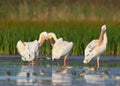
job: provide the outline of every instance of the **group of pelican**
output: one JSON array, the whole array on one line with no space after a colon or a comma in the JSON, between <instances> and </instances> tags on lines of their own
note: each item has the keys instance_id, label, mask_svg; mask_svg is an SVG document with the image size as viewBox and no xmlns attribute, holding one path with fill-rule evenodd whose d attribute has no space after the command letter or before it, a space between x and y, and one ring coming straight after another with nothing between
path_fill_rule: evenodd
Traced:
<instances>
[{"instance_id":1,"label":"group of pelican","mask_svg":"<svg viewBox=\"0 0 120 86\"><path fill-rule=\"evenodd\" d=\"M35 40L30 42L22 42L20 39L17 43L17 48L19 53L22 57L20 58L24 61L28 61L30 65L31 64L33 65L35 64L34 61L35 58L39 57L39 50L46 39L47 40L48 40L50 44L52 47L52 60L57 59L58 59L63 56L64 58L64 65L66 65L66 59L70 52L73 46L73 43L71 42L65 41L61 38L57 39L56 35L54 34L56 33L50 32L51 33L43 32L41 34L40 32L39 40ZM54 44L52 40L52 38L54 40Z\"/></svg>"},{"instance_id":2,"label":"group of pelican","mask_svg":"<svg viewBox=\"0 0 120 86\"><path fill-rule=\"evenodd\" d=\"M30 42L22 42L20 39L17 43L17 48L19 53L22 57L21 58L22 60L30 62L31 65L35 64L34 61L35 58L39 57L39 50L46 39L47 40L48 40L50 44L52 47L52 60L57 59L61 59L59 58L64 57L64 67L66 64L66 60L69 54L73 47L73 42L69 42L62 39L64 38L57 38L55 34L56 33L50 32L51 33L43 32L41 34L40 32L39 40L35 40ZM83 62L84 63L88 63L90 62L92 58L97 57L97 68L99 68L99 63L100 55L103 54L106 49L107 43L106 26L107 25L103 25L101 28L101 32L99 38L100 39L98 39L93 40L86 46L84 56L85 56ZM54 43L53 41L54 39Z\"/></svg>"}]
</instances>

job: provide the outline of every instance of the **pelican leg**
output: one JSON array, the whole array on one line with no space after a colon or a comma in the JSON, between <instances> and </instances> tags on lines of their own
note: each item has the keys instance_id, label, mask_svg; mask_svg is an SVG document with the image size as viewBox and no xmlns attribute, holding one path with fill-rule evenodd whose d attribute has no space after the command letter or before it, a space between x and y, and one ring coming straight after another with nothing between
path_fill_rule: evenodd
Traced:
<instances>
[{"instance_id":1,"label":"pelican leg","mask_svg":"<svg viewBox=\"0 0 120 86\"><path fill-rule=\"evenodd\" d=\"M67 55L66 57L65 55L64 60L64 66L66 66Z\"/></svg>"},{"instance_id":2,"label":"pelican leg","mask_svg":"<svg viewBox=\"0 0 120 86\"><path fill-rule=\"evenodd\" d=\"M98 56L97 59L97 70L99 70L99 62L100 56Z\"/></svg>"},{"instance_id":3,"label":"pelican leg","mask_svg":"<svg viewBox=\"0 0 120 86\"><path fill-rule=\"evenodd\" d=\"M36 60L39 59L39 52L40 51L36 52Z\"/></svg>"},{"instance_id":4,"label":"pelican leg","mask_svg":"<svg viewBox=\"0 0 120 86\"><path fill-rule=\"evenodd\" d=\"M35 64L34 59L31 64L34 65Z\"/></svg>"}]
</instances>

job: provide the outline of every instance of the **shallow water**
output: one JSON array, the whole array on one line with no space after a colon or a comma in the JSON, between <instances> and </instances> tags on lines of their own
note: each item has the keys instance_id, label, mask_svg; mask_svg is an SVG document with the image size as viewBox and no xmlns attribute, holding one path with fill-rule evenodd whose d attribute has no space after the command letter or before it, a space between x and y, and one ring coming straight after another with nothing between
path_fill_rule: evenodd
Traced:
<instances>
[{"instance_id":1,"label":"shallow water","mask_svg":"<svg viewBox=\"0 0 120 86\"><path fill-rule=\"evenodd\" d=\"M27 62L24 62L21 60L19 55L13 55L15 56L9 55L0 55L0 86L27 86L50 86L97 86L119 86L120 84L120 70L119 66L115 66L117 65L111 67L107 65L115 64L119 64L120 60L120 57L110 56L102 56L101 59L101 65L100 70L94 70L94 68L92 65L92 64L96 65L94 60L90 63L91 65L85 65L82 63L83 57L84 56L69 56L67 64L69 64L65 67L63 67L63 59L56 61L47 60L46 57L42 56L40 57L43 59L39 59L37 60L35 65L33 66L27 64ZM107 66L102 64L104 64L104 61Z\"/></svg>"}]
</instances>

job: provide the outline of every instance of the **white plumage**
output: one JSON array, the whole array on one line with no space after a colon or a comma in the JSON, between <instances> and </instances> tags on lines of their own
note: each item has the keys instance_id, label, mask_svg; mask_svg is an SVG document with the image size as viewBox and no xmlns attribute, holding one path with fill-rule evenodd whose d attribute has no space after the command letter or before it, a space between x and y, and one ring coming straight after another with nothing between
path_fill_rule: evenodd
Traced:
<instances>
[{"instance_id":1,"label":"white plumage","mask_svg":"<svg viewBox=\"0 0 120 86\"><path fill-rule=\"evenodd\" d=\"M17 46L17 48L19 52L22 57L21 59L24 61L31 61L36 57L38 56L38 48L39 44L37 40L36 40L32 42L26 42L22 43L22 41L18 41Z\"/></svg>"},{"instance_id":2,"label":"white plumage","mask_svg":"<svg viewBox=\"0 0 120 86\"><path fill-rule=\"evenodd\" d=\"M29 58L29 50L26 48L24 43L20 40L17 42L17 48L19 53L22 57L22 60L26 59L24 58Z\"/></svg>"},{"instance_id":3,"label":"white plumage","mask_svg":"<svg viewBox=\"0 0 120 86\"><path fill-rule=\"evenodd\" d=\"M62 38L59 38L55 43L52 49L52 59L55 60L53 59L58 59L62 56L66 56L66 58L69 54L73 46L73 43L71 42L65 41L64 42Z\"/></svg>"},{"instance_id":4,"label":"white plumage","mask_svg":"<svg viewBox=\"0 0 120 86\"><path fill-rule=\"evenodd\" d=\"M97 52L95 48L98 48L96 47L98 43L98 40L94 40L90 42L85 49L85 58L84 63L89 63L89 62L92 58L97 56L97 54L98 50Z\"/></svg>"},{"instance_id":5,"label":"white plumage","mask_svg":"<svg viewBox=\"0 0 120 86\"><path fill-rule=\"evenodd\" d=\"M57 39L56 35L53 33L48 33L48 37L50 40L50 42L52 46L52 60L56 59L60 59L63 55L64 57L64 67L66 65L66 61L67 57L69 54L73 46L73 42L64 41L62 38ZM51 40L53 38L55 42L54 45Z\"/></svg>"},{"instance_id":6,"label":"white plumage","mask_svg":"<svg viewBox=\"0 0 120 86\"><path fill-rule=\"evenodd\" d=\"M24 47L26 47L28 52L29 52L29 58L22 58L22 60L27 61L32 61L34 58L39 56L39 50L38 45L39 47L39 42L36 40L32 42L24 42L26 46Z\"/></svg>"},{"instance_id":7,"label":"white plumage","mask_svg":"<svg viewBox=\"0 0 120 86\"><path fill-rule=\"evenodd\" d=\"M22 42L20 39L17 43L17 48L19 53L22 57L20 58L24 61L32 61L36 58L34 57L38 57L39 55L39 47L41 47L43 43L47 36L47 32L42 32L39 37L39 38L38 42L37 40L30 42Z\"/></svg>"},{"instance_id":8,"label":"white plumage","mask_svg":"<svg viewBox=\"0 0 120 86\"><path fill-rule=\"evenodd\" d=\"M85 63L89 63L90 62L92 58L97 57L97 64L99 69L99 60L101 53L102 55L105 50L106 50L107 42L106 28L106 25L103 25L101 28L101 32L100 36L98 40L94 40L89 43L85 49L85 57L83 62Z\"/></svg>"}]
</instances>

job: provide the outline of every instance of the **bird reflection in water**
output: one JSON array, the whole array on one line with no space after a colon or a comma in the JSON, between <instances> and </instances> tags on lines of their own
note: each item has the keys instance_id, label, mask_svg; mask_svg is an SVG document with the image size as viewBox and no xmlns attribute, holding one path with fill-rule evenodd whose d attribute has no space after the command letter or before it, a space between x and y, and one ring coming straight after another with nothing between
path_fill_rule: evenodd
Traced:
<instances>
[{"instance_id":1,"label":"bird reflection in water","mask_svg":"<svg viewBox=\"0 0 120 86\"><path fill-rule=\"evenodd\" d=\"M18 85L33 85L37 83L37 75L34 71L34 66L22 66L21 70L17 75L17 80L16 81Z\"/></svg>"},{"instance_id":2,"label":"bird reflection in water","mask_svg":"<svg viewBox=\"0 0 120 86\"><path fill-rule=\"evenodd\" d=\"M65 65L66 66L64 66L61 68L60 68L57 66L53 66L52 69L52 84L55 86L62 85L66 85L71 86L72 80L71 76L72 78L72 76L69 69L72 67L69 67Z\"/></svg>"},{"instance_id":3,"label":"bird reflection in water","mask_svg":"<svg viewBox=\"0 0 120 86\"><path fill-rule=\"evenodd\" d=\"M27 82L29 82L30 77L30 73L28 71L26 74Z\"/></svg>"},{"instance_id":4,"label":"bird reflection in water","mask_svg":"<svg viewBox=\"0 0 120 86\"><path fill-rule=\"evenodd\" d=\"M105 68L98 70L97 69L97 68L90 67L89 69L88 67L83 70L81 70L79 74L81 75L79 76L83 76L87 84L92 85L96 84L94 85L100 85L105 86L106 84L106 80L108 80L110 71L110 69L106 68Z\"/></svg>"},{"instance_id":5,"label":"bird reflection in water","mask_svg":"<svg viewBox=\"0 0 120 86\"><path fill-rule=\"evenodd\" d=\"M6 75L7 81L10 81L11 72L10 71L6 71Z\"/></svg>"},{"instance_id":6,"label":"bird reflection in water","mask_svg":"<svg viewBox=\"0 0 120 86\"><path fill-rule=\"evenodd\" d=\"M81 75L83 75L88 72L92 71L96 72L94 71L104 74L109 74L110 73L110 69L109 68L97 70L97 68L95 67L87 67L85 68L78 73Z\"/></svg>"},{"instance_id":7,"label":"bird reflection in water","mask_svg":"<svg viewBox=\"0 0 120 86\"><path fill-rule=\"evenodd\" d=\"M53 74L52 72L52 77L53 85L60 85L63 81L65 84L65 81L69 82L70 84L71 80L70 81L71 78L67 76L69 76L67 72L68 70L67 66L66 65L62 67L63 68L57 69ZM53 69L53 71L54 71L54 70ZM70 79L67 79L68 78Z\"/></svg>"},{"instance_id":8,"label":"bird reflection in water","mask_svg":"<svg viewBox=\"0 0 120 86\"><path fill-rule=\"evenodd\" d=\"M63 67L56 71L56 73L66 73L68 69L67 66L63 66Z\"/></svg>"}]
</instances>

